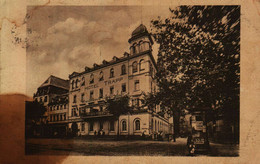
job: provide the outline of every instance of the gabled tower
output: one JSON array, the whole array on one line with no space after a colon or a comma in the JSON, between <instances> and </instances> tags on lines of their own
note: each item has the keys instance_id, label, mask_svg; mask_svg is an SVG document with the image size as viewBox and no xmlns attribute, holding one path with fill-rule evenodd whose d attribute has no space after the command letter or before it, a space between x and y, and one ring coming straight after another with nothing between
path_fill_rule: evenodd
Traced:
<instances>
[{"instance_id":1,"label":"gabled tower","mask_svg":"<svg viewBox=\"0 0 260 164\"><path fill-rule=\"evenodd\" d=\"M130 55L133 55L152 50L153 41L150 34L147 29L143 24L139 24L141 25L139 26L132 32L132 36L131 37L128 41L130 44Z\"/></svg>"}]
</instances>

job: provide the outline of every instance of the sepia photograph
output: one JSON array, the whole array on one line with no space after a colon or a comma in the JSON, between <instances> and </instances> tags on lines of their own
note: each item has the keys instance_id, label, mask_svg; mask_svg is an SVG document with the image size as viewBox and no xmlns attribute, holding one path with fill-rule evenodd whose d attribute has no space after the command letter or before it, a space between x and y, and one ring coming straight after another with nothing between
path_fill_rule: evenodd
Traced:
<instances>
[{"instance_id":1,"label":"sepia photograph","mask_svg":"<svg viewBox=\"0 0 260 164\"><path fill-rule=\"evenodd\" d=\"M200 156L239 157L240 122L240 6L182 5L157 7L151 6L27 6L26 15L26 94L32 98L25 101L25 155L46 155L109 156Z\"/></svg>"}]
</instances>

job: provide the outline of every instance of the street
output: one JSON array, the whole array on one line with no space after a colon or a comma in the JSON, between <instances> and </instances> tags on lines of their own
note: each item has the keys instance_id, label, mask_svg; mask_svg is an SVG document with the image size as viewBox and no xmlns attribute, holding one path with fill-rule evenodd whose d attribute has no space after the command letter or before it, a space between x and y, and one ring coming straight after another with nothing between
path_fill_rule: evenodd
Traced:
<instances>
[{"instance_id":1,"label":"street","mask_svg":"<svg viewBox=\"0 0 260 164\"><path fill-rule=\"evenodd\" d=\"M131 155L138 156L188 156L188 153L186 145L187 139L185 138L178 138L176 142L160 141L115 141L97 140L75 139L26 139L26 154L29 155L82 155L89 156L93 155L110 156L127 156ZM211 148L209 152L203 154L198 154L195 156L238 156L238 145L222 144L210 143Z\"/></svg>"}]
</instances>

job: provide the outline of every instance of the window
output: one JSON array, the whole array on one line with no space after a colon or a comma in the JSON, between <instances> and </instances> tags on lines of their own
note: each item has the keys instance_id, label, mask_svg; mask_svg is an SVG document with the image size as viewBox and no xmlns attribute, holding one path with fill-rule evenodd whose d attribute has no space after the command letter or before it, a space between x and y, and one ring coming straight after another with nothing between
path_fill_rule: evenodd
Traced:
<instances>
[{"instance_id":1,"label":"window","mask_svg":"<svg viewBox=\"0 0 260 164\"><path fill-rule=\"evenodd\" d=\"M136 80L135 83L134 87L135 91L139 91L140 89L140 85L139 80Z\"/></svg>"},{"instance_id":2,"label":"window","mask_svg":"<svg viewBox=\"0 0 260 164\"><path fill-rule=\"evenodd\" d=\"M90 76L90 84L94 83L94 75L92 73Z\"/></svg>"},{"instance_id":3,"label":"window","mask_svg":"<svg viewBox=\"0 0 260 164\"><path fill-rule=\"evenodd\" d=\"M99 98L103 98L103 88L100 88L99 91Z\"/></svg>"},{"instance_id":4,"label":"window","mask_svg":"<svg viewBox=\"0 0 260 164\"><path fill-rule=\"evenodd\" d=\"M60 110L62 110L62 105L60 105Z\"/></svg>"},{"instance_id":5,"label":"window","mask_svg":"<svg viewBox=\"0 0 260 164\"><path fill-rule=\"evenodd\" d=\"M73 103L76 103L76 98L77 98L75 94L73 98Z\"/></svg>"},{"instance_id":6,"label":"window","mask_svg":"<svg viewBox=\"0 0 260 164\"><path fill-rule=\"evenodd\" d=\"M62 115L59 115L60 119L61 122L62 120Z\"/></svg>"},{"instance_id":7,"label":"window","mask_svg":"<svg viewBox=\"0 0 260 164\"><path fill-rule=\"evenodd\" d=\"M64 120L66 120L66 114L64 114Z\"/></svg>"},{"instance_id":8,"label":"window","mask_svg":"<svg viewBox=\"0 0 260 164\"><path fill-rule=\"evenodd\" d=\"M140 120L136 120L135 123L135 130L140 130Z\"/></svg>"},{"instance_id":9,"label":"window","mask_svg":"<svg viewBox=\"0 0 260 164\"><path fill-rule=\"evenodd\" d=\"M50 122L52 122L52 115L50 115Z\"/></svg>"},{"instance_id":10,"label":"window","mask_svg":"<svg viewBox=\"0 0 260 164\"><path fill-rule=\"evenodd\" d=\"M49 111L52 111L52 107L48 108L51 110Z\"/></svg>"},{"instance_id":11,"label":"window","mask_svg":"<svg viewBox=\"0 0 260 164\"><path fill-rule=\"evenodd\" d=\"M132 71L133 73L137 72L138 68L137 62L135 62L137 61L133 62L132 67Z\"/></svg>"},{"instance_id":12,"label":"window","mask_svg":"<svg viewBox=\"0 0 260 164\"><path fill-rule=\"evenodd\" d=\"M82 81L81 86L85 86L85 79L86 78L82 77Z\"/></svg>"},{"instance_id":13,"label":"window","mask_svg":"<svg viewBox=\"0 0 260 164\"><path fill-rule=\"evenodd\" d=\"M126 121L124 119L122 122L122 131L126 131L127 130Z\"/></svg>"},{"instance_id":14,"label":"window","mask_svg":"<svg viewBox=\"0 0 260 164\"><path fill-rule=\"evenodd\" d=\"M110 131L114 131L114 121L110 121Z\"/></svg>"},{"instance_id":15,"label":"window","mask_svg":"<svg viewBox=\"0 0 260 164\"><path fill-rule=\"evenodd\" d=\"M123 65L121 67L121 75L127 74L126 73L126 67L127 66Z\"/></svg>"},{"instance_id":16,"label":"window","mask_svg":"<svg viewBox=\"0 0 260 164\"><path fill-rule=\"evenodd\" d=\"M110 70L110 78L114 77L114 69L112 67Z\"/></svg>"},{"instance_id":17,"label":"window","mask_svg":"<svg viewBox=\"0 0 260 164\"><path fill-rule=\"evenodd\" d=\"M139 63L139 67L140 71L144 70L144 60L142 58Z\"/></svg>"},{"instance_id":18,"label":"window","mask_svg":"<svg viewBox=\"0 0 260 164\"><path fill-rule=\"evenodd\" d=\"M42 96L40 99L40 102L42 102Z\"/></svg>"},{"instance_id":19,"label":"window","mask_svg":"<svg viewBox=\"0 0 260 164\"><path fill-rule=\"evenodd\" d=\"M100 106L100 110L102 113L103 109L103 106Z\"/></svg>"},{"instance_id":20,"label":"window","mask_svg":"<svg viewBox=\"0 0 260 164\"><path fill-rule=\"evenodd\" d=\"M82 123L81 126L81 131L85 131L85 123Z\"/></svg>"},{"instance_id":21,"label":"window","mask_svg":"<svg viewBox=\"0 0 260 164\"><path fill-rule=\"evenodd\" d=\"M59 106L57 106L57 110L59 110Z\"/></svg>"},{"instance_id":22,"label":"window","mask_svg":"<svg viewBox=\"0 0 260 164\"><path fill-rule=\"evenodd\" d=\"M133 54L137 53L136 52L136 47L135 46L137 45L134 45L133 48Z\"/></svg>"},{"instance_id":23,"label":"window","mask_svg":"<svg viewBox=\"0 0 260 164\"><path fill-rule=\"evenodd\" d=\"M126 84L124 84L126 83L122 84L122 93L126 92Z\"/></svg>"},{"instance_id":24,"label":"window","mask_svg":"<svg viewBox=\"0 0 260 164\"><path fill-rule=\"evenodd\" d=\"M76 83L76 88L78 88L78 84L79 82L77 78Z\"/></svg>"},{"instance_id":25,"label":"window","mask_svg":"<svg viewBox=\"0 0 260 164\"><path fill-rule=\"evenodd\" d=\"M72 89L74 89L74 88L75 83L73 79L72 84Z\"/></svg>"},{"instance_id":26,"label":"window","mask_svg":"<svg viewBox=\"0 0 260 164\"><path fill-rule=\"evenodd\" d=\"M149 64L150 66L150 74L153 78L153 67L151 63Z\"/></svg>"},{"instance_id":27,"label":"window","mask_svg":"<svg viewBox=\"0 0 260 164\"><path fill-rule=\"evenodd\" d=\"M64 104L64 109L66 109L66 104Z\"/></svg>"},{"instance_id":28,"label":"window","mask_svg":"<svg viewBox=\"0 0 260 164\"><path fill-rule=\"evenodd\" d=\"M99 81L103 81L104 79L102 70L99 75Z\"/></svg>"},{"instance_id":29,"label":"window","mask_svg":"<svg viewBox=\"0 0 260 164\"><path fill-rule=\"evenodd\" d=\"M93 131L93 126L94 126L93 122L90 122L89 127L89 131Z\"/></svg>"},{"instance_id":30,"label":"window","mask_svg":"<svg viewBox=\"0 0 260 164\"><path fill-rule=\"evenodd\" d=\"M90 91L90 100L93 100L94 98L94 91L92 91L94 90Z\"/></svg>"},{"instance_id":31,"label":"window","mask_svg":"<svg viewBox=\"0 0 260 164\"><path fill-rule=\"evenodd\" d=\"M110 89L110 93L111 95L114 94L114 86L111 86Z\"/></svg>"},{"instance_id":32,"label":"window","mask_svg":"<svg viewBox=\"0 0 260 164\"><path fill-rule=\"evenodd\" d=\"M99 124L101 126L99 127L101 131L103 128L103 122L101 120Z\"/></svg>"},{"instance_id":33,"label":"window","mask_svg":"<svg viewBox=\"0 0 260 164\"><path fill-rule=\"evenodd\" d=\"M81 102L84 102L84 96L85 98L84 92L81 96Z\"/></svg>"},{"instance_id":34,"label":"window","mask_svg":"<svg viewBox=\"0 0 260 164\"><path fill-rule=\"evenodd\" d=\"M47 96L44 97L44 102L47 102Z\"/></svg>"}]
</instances>

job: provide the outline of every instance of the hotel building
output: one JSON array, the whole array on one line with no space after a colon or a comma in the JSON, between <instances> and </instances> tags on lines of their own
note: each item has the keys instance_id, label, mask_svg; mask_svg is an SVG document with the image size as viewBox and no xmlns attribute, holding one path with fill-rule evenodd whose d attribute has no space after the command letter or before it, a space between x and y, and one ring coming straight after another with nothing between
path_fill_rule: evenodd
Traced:
<instances>
[{"instance_id":1,"label":"hotel building","mask_svg":"<svg viewBox=\"0 0 260 164\"><path fill-rule=\"evenodd\" d=\"M150 135L156 132L161 132L168 133L168 119L159 115L160 110L159 106L151 110L144 106L140 100L143 98L144 94L155 92L158 90L154 76L157 70L156 63L152 54L152 49L153 41L151 36L144 25L142 24L133 31L131 37L128 41L130 45L130 53L125 52L121 57L114 56L111 61L103 61L102 64L93 64L93 68L85 67L84 72L73 72L69 77L70 84L69 91L69 108L68 117L69 121L68 128L78 135L96 135L101 131L106 135L117 135L118 129L117 131L118 126L120 135ZM130 103L135 109L135 114L123 115L119 116L119 126L117 125L118 121L114 119L113 115L106 110L107 105L105 100L109 97L112 98L117 95L127 95L130 97Z\"/></svg>"}]
</instances>

